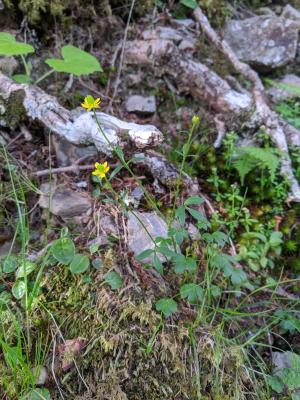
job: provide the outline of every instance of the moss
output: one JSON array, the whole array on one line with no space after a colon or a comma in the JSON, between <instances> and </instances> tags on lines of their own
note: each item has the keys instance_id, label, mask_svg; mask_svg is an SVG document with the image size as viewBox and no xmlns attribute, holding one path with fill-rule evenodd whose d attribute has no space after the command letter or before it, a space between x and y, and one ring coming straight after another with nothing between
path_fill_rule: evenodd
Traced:
<instances>
[{"instance_id":1,"label":"moss","mask_svg":"<svg viewBox=\"0 0 300 400\"><path fill-rule=\"evenodd\" d=\"M26 112L23 104L25 96L25 94L23 90L17 90L12 93L8 99L4 102L3 106L5 111L4 112L4 116L2 116L7 126L8 126L12 129L16 128L19 124L26 116Z\"/></svg>"}]
</instances>

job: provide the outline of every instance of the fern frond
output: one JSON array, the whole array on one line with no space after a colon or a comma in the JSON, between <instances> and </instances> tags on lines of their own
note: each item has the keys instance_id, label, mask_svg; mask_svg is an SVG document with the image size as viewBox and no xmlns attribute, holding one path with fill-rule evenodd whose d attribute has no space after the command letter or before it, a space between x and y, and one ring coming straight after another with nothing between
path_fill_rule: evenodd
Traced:
<instances>
[{"instance_id":1,"label":"fern frond","mask_svg":"<svg viewBox=\"0 0 300 400\"><path fill-rule=\"evenodd\" d=\"M247 146L249 147L243 147L237 150L236 154L237 158L234 162L234 166L237 170L243 185L246 175L254 169L258 168L262 170L267 169L270 175L271 182L274 182L277 169L279 167L280 161L279 157L275 150L271 148L262 148Z\"/></svg>"}]
</instances>

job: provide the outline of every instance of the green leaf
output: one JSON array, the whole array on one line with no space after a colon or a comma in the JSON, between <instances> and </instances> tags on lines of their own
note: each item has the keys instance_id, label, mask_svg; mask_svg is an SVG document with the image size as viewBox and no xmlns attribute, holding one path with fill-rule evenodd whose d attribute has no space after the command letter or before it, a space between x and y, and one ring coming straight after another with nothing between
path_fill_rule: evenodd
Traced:
<instances>
[{"instance_id":1,"label":"green leaf","mask_svg":"<svg viewBox=\"0 0 300 400\"><path fill-rule=\"evenodd\" d=\"M163 273L163 265L159 258L156 254L154 254L153 259L153 264L156 270L162 275Z\"/></svg>"},{"instance_id":2,"label":"green leaf","mask_svg":"<svg viewBox=\"0 0 300 400\"><path fill-rule=\"evenodd\" d=\"M243 283L247 281L247 276L246 274L242 269L238 268L233 268L232 270L231 277L231 281L234 286L239 286Z\"/></svg>"},{"instance_id":3,"label":"green leaf","mask_svg":"<svg viewBox=\"0 0 300 400\"><path fill-rule=\"evenodd\" d=\"M17 268L17 257L13 254L9 254L11 255L6 256L5 260L4 258L3 266L2 268L4 273L9 273L14 272Z\"/></svg>"},{"instance_id":4,"label":"green leaf","mask_svg":"<svg viewBox=\"0 0 300 400\"><path fill-rule=\"evenodd\" d=\"M99 248L99 244L95 243L93 244L91 244L89 248L90 253L93 254L97 252Z\"/></svg>"},{"instance_id":5,"label":"green leaf","mask_svg":"<svg viewBox=\"0 0 300 400\"><path fill-rule=\"evenodd\" d=\"M17 280L12 287L12 293L15 298L19 300L20 299L25 295L26 288L25 286L25 282L22 280Z\"/></svg>"},{"instance_id":6,"label":"green leaf","mask_svg":"<svg viewBox=\"0 0 300 400\"><path fill-rule=\"evenodd\" d=\"M221 290L218 286L214 285L212 285L211 288L211 292L212 296L216 298L216 297L220 297L221 295Z\"/></svg>"},{"instance_id":7,"label":"green leaf","mask_svg":"<svg viewBox=\"0 0 300 400\"><path fill-rule=\"evenodd\" d=\"M279 394L283 392L284 388L284 384L280 381L278 377L268 375L270 376L266 376L266 379L268 384L272 389L274 391Z\"/></svg>"},{"instance_id":8,"label":"green leaf","mask_svg":"<svg viewBox=\"0 0 300 400\"><path fill-rule=\"evenodd\" d=\"M92 262L92 266L96 269L99 270L97 269L102 269L103 267L103 260L100 258L96 258L98 259L94 259Z\"/></svg>"},{"instance_id":9,"label":"green leaf","mask_svg":"<svg viewBox=\"0 0 300 400\"><path fill-rule=\"evenodd\" d=\"M114 271L110 271L104 275L105 281L105 282L109 284L112 290L114 290L118 289L122 286L123 282L123 280L121 276L117 273Z\"/></svg>"},{"instance_id":10,"label":"green leaf","mask_svg":"<svg viewBox=\"0 0 300 400\"><path fill-rule=\"evenodd\" d=\"M199 211L188 207L187 210L193 218L194 218L198 221L202 221L203 219L203 214Z\"/></svg>"},{"instance_id":11,"label":"green leaf","mask_svg":"<svg viewBox=\"0 0 300 400\"><path fill-rule=\"evenodd\" d=\"M171 298L162 298L155 303L155 307L158 312L162 312L166 318L170 316L177 311L177 305L176 301Z\"/></svg>"},{"instance_id":12,"label":"green leaf","mask_svg":"<svg viewBox=\"0 0 300 400\"><path fill-rule=\"evenodd\" d=\"M18 268L17 272L16 273L16 279L23 278L28 275L35 270L36 266L36 264L32 262L26 260L21 263L21 264Z\"/></svg>"},{"instance_id":13,"label":"green leaf","mask_svg":"<svg viewBox=\"0 0 300 400\"><path fill-rule=\"evenodd\" d=\"M198 6L197 1L195 0L180 0L180 3L185 6L192 9L193 10L197 8Z\"/></svg>"},{"instance_id":14,"label":"green leaf","mask_svg":"<svg viewBox=\"0 0 300 400\"><path fill-rule=\"evenodd\" d=\"M204 200L201 197L197 196L192 196L188 198L184 203L185 206L195 205L199 205L203 204Z\"/></svg>"},{"instance_id":15,"label":"green leaf","mask_svg":"<svg viewBox=\"0 0 300 400\"><path fill-rule=\"evenodd\" d=\"M85 272L89 267L89 259L86 255L76 254L75 254L70 265L70 271L75 274L77 274Z\"/></svg>"},{"instance_id":16,"label":"green leaf","mask_svg":"<svg viewBox=\"0 0 300 400\"><path fill-rule=\"evenodd\" d=\"M28 393L19 398L19 400L51 400L51 396L49 391L45 388L37 388L30 390Z\"/></svg>"},{"instance_id":17,"label":"green leaf","mask_svg":"<svg viewBox=\"0 0 300 400\"><path fill-rule=\"evenodd\" d=\"M278 231L279 232L275 231L276 232L272 232L270 236L269 243L271 247L275 247L279 246L283 243L282 236L283 238L283 233Z\"/></svg>"},{"instance_id":18,"label":"green leaf","mask_svg":"<svg viewBox=\"0 0 300 400\"><path fill-rule=\"evenodd\" d=\"M9 33L5 32L0 32L0 55L7 56L25 55L34 52L34 48L30 45L25 43L19 42L17 42L14 36Z\"/></svg>"},{"instance_id":19,"label":"green leaf","mask_svg":"<svg viewBox=\"0 0 300 400\"><path fill-rule=\"evenodd\" d=\"M22 84L29 84L30 82L30 77L28 75L24 74L15 74L17 75L13 75L12 78L15 82Z\"/></svg>"},{"instance_id":20,"label":"green leaf","mask_svg":"<svg viewBox=\"0 0 300 400\"><path fill-rule=\"evenodd\" d=\"M181 206L177 208L175 212L175 216L178 218L179 222L182 226L185 224L185 217L186 219L185 211L185 207L183 206Z\"/></svg>"},{"instance_id":21,"label":"green leaf","mask_svg":"<svg viewBox=\"0 0 300 400\"><path fill-rule=\"evenodd\" d=\"M184 284L180 289L180 295L182 299L187 298L190 304L197 304L202 298L203 291L201 287L198 285L194 283L189 283L191 284Z\"/></svg>"},{"instance_id":22,"label":"green leaf","mask_svg":"<svg viewBox=\"0 0 300 400\"><path fill-rule=\"evenodd\" d=\"M75 254L75 246L72 240L68 238L64 237L62 237L54 242L51 248L52 253L56 260L61 263L66 265L69 264L72 260Z\"/></svg>"},{"instance_id":23,"label":"green leaf","mask_svg":"<svg viewBox=\"0 0 300 400\"><path fill-rule=\"evenodd\" d=\"M145 250L136 256L136 258L138 261L142 261L150 256L151 256L154 251L153 249L147 249Z\"/></svg>"},{"instance_id":24,"label":"green leaf","mask_svg":"<svg viewBox=\"0 0 300 400\"><path fill-rule=\"evenodd\" d=\"M63 59L47 59L45 62L57 72L63 72L73 74L77 76L90 74L94 72L101 72L103 71L98 61L95 57L88 53L74 46L70 45L67 45L62 48L61 52Z\"/></svg>"}]
</instances>

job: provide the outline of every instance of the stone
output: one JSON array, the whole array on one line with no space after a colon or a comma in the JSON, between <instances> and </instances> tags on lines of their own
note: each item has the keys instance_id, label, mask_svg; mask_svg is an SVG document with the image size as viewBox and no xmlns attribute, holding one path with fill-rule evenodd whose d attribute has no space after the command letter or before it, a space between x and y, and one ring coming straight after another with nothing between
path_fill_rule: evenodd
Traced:
<instances>
[{"instance_id":1,"label":"stone","mask_svg":"<svg viewBox=\"0 0 300 400\"><path fill-rule=\"evenodd\" d=\"M287 4L284 8L281 15L282 18L288 19L292 20L296 22L300 25L300 11L299 11L293 7L289 4Z\"/></svg>"},{"instance_id":2,"label":"stone","mask_svg":"<svg viewBox=\"0 0 300 400\"><path fill-rule=\"evenodd\" d=\"M275 81L275 85L277 82L279 85L283 84L291 86L291 90L288 90L288 88L274 86L266 90L266 93L270 99L273 103L277 103L291 99L291 98L300 97L300 77L297 76L292 74L289 74L284 76L284 77L280 79ZM292 88L295 88L295 91L292 90ZM298 94L297 95L296 90L298 90Z\"/></svg>"},{"instance_id":3,"label":"stone","mask_svg":"<svg viewBox=\"0 0 300 400\"><path fill-rule=\"evenodd\" d=\"M154 96L150 96L146 97L138 95L133 95L128 98L125 105L127 112L141 114L152 114L156 112L156 103L155 98Z\"/></svg>"},{"instance_id":4,"label":"stone","mask_svg":"<svg viewBox=\"0 0 300 400\"><path fill-rule=\"evenodd\" d=\"M0 60L0 71L9 76L10 77L14 74L17 69L19 64L18 64L17 60L13 57L1 57Z\"/></svg>"},{"instance_id":5,"label":"stone","mask_svg":"<svg viewBox=\"0 0 300 400\"><path fill-rule=\"evenodd\" d=\"M50 185L46 183L47 184L42 184L40 189L42 193L39 200L39 204L41 208L47 209L49 208L52 214L62 218L63 220L67 221L71 220L75 222L82 222L82 218L87 217L91 210L91 205L92 205L90 197L87 194L62 187L52 187L50 190ZM48 198L51 192L51 199Z\"/></svg>"},{"instance_id":6,"label":"stone","mask_svg":"<svg viewBox=\"0 0 300 400\"><path fill-rule=\"evenodd\" d=\"M232 20L228 22L225 28L225 33L224 38L240 60L250 64L255 68L267 71L283 66L294 60L296 55L299 27L298 23L288 18L280 17L273 15L265 15L261 16L257 16L243 20Z\"/></svg>"},{"instance_id":7,"label":"stone","mask_svg":"<svg viewBox=\"0 0 300 400\"><path fill-rule=\"evenodd\" d=\"M300 365L300 356L294 352L288 351L283 352L272 352L272 356L273 372L274 375L280 378L286 376L285 370L294 370L294 373L297 374L299 373ZM294 386L295 391L294 391L295 399L300 398L300 385Z\"/></svg>"},{"instance_id":8,"label":"stone","mask_svg":"<svg viewBox=\"0 0 300 400\"><path fill-rule=\"evenodd\" d=\"M34 367L32 370L33 375L35 379L35 385L39 386L43 386L45 384L48 377L48 373L46 368L43 366L37 366L39 367Z\"/></svg>"},{"instance_id":9,"label":"stone","mask_svg":"<svg viewBox=\"0 0 300 400\"><path fill-rule=\"evenodd\" d=\"M134 214L129 211L127 227L128 231L128 248L132 251L136 257L145 250L155 248L154 244L149 235L150 234L153 240L158 237L166 238L168 234L168 227L164 220L158 216L155 212L141 212L135 211ZM145 263L152 263L153 256L149 256L142 261ZM164 258L162 255L158 255L162 262ZM147 230L146 232L145 227Z\"/></svg>"},{"instance_id":10,"label":"stone","mask_svg":"<svg viewBox=\"0 0 300 400\"><path fill-rule=\"evenodd\" d=\"M52 142L56 155L57 166L60 167L70 166L80 159L86 160L90 158L96 159L98 152L95 146L91 145L87 146L78 146L71 143L53 134L52 138Z\"/></svg>"}]
</instances>

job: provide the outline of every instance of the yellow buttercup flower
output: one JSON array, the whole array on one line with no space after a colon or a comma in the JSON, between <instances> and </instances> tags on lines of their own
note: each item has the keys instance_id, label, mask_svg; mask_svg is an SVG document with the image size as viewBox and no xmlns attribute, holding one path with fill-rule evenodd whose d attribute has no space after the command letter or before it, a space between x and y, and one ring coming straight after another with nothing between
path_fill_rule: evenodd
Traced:
<instances>
[{"instance_id":1,"label":"yellow buttercup flower","mask_svg":"<svg viewBox=\"0 0 300 400\"><path fill-rule=\"evenodd\" d=\"M110 167L109 167L107 162L105 162L102 164L101 164L97 162L95 164L95 169L92 173L92 174L101 178L101 179L106 177L107 172L110 170Z\"/></svg>"},{"instance_id":2,"label":"yellow buttercup flower","mask_svg":"<svg viewBox=\"0 0 300 400\"><path fill-rule=\"evenodd\" d=\"M88 111L90 111L97 108L100 108L101 99L99 98L94 99L93 96L89 95L85 97L84 102L80 105Z\"/></svg>"}]
</instances>

